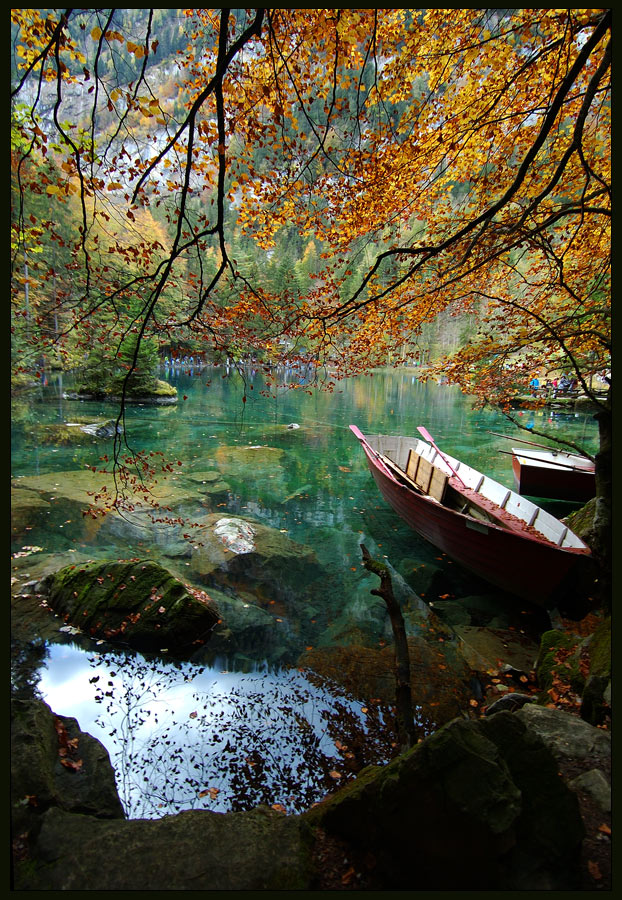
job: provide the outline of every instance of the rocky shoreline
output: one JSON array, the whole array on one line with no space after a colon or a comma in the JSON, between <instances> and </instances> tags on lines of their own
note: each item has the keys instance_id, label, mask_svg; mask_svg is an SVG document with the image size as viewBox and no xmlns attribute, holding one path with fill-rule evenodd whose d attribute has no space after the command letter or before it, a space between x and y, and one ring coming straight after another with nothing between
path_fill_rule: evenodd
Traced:
<instances>
[{"instance_id":1,"label":"rocky shoreline","mask_svg":"<svg viewBox=\"0 0 622 900\"><path fill-rule=\"evenodd\" d=\"M517 713L502 712L478 721L456 719L386 766L366 769L353 782L301 815L287 816L269 807L224 814L193 810L155 820L126 820L120 805L107 752L98 741L80 731L76 720L55 715L43 701L12 700L13 890L439 890L568 890L609 889L602 856L595 862L595 850L607 845L610 832L610 800L606 786L610 755L610 735L565 712L529 705ZM598 811L591 826L584 811L587 801ZM597 843L585 860L586 840Z\"/></svg>"}]
</instances>

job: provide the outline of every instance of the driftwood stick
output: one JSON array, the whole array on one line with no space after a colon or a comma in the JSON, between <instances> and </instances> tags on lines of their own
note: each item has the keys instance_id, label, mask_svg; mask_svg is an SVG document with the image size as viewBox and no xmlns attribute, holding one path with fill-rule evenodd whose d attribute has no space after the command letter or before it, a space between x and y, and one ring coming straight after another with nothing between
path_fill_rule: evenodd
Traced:
<instances>
[{"instance_id":1,"label":"driftwood stick","mask_svg":"<svg viewBox=\"0 0 622 900\"><path fill-rule=\"evenodd\" d=\"M380 578L380 587L371 591L373 595L381 597L385 602L390 618L394 639L396 667L396 703L399 738L403 747L407 749L416 743L411 687L409 652L404 621L399 604L394 596L391 577L387 567L371 557L365 545L361 544L364 568Z\"/></svg>"}]
</instances>

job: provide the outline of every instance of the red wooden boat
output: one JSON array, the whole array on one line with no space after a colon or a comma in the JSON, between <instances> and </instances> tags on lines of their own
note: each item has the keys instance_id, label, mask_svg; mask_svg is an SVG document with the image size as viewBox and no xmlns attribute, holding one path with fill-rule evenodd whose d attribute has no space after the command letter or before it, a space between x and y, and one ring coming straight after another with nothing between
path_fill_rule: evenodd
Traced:
<instances>
[{"instance_id":1,"label":"red wooden boat","mask_svg":"<svg viewBox=\"0 0 622 900\"><path fill-rule=\"evenodd\" d=\"M414 531L466 568L503 590L544 606L554 606L556 592L569 577L574 577L580 568L588 564L591 554L589 548L560 521L530 501L439 450L423 428L419 429L429 441L399 436L365 435L352 424L351 429L362 445L370 470L383 497Z\"/></svg>"},{"instance_id":2,"label":"red wooden boat","mask_svg":"<svg viewBox=\"0 0 622 900\"><path fill-rule=\"evenodd\" d=\"M512 447L512 466L517 490L519 494L580 502L586 502L596 494L595 464L587 458L560 451L541 449L520 449Z\"/></svg>"}]
</instances>

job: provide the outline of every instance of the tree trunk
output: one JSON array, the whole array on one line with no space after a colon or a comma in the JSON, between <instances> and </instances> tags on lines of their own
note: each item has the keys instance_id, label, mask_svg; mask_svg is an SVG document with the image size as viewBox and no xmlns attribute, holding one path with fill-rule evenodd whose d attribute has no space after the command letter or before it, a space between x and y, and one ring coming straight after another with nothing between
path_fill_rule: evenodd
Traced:
<instances>
[{"instance_id":1,"label":"tree trunk","mask_svg":"<svg viewBox=\"0 0 622 900\"><path fill-rule=\"evenodd\" d=\"M416 736L412 701L409 654L405 626L400 607L394 596L390 574L386 566L371 557L365 545L361 544L364 565L366 569L379 577L381 581L380 589L373 589L371 593L382 598L385 602L389 614L394 637L396 668L396 704L399 740L403 749L408 749L416 743Z\"/></svg>"},{"instance_id":2,"label":"tree trunk","mask_svg":"<svg viewBox=\"0 0 622 900\"><path fill-rule=\"evenodd\" d=\"M593 525L593 539L591 547L599 566L598 579L598 589L599 601L605 609L611 609L612 573L612 540L611 536L612 522L612 427L611 404L611 388L609 388L607 404L608 408L599 412L595 417L598 423L600 446L595 458L596 496L596 506Z\"/></svg>"}]
</instances>

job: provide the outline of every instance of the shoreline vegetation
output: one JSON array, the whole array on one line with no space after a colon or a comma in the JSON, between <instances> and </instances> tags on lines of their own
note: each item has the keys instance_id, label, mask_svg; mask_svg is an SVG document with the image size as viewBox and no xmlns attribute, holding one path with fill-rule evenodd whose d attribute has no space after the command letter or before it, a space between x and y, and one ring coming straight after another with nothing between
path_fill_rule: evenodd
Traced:
<instances>
[{"instance_id":1,"label":"shoreline vegetation","mask_svg":"<svg viewBox=\"0 0 622 900\"><path fill-rule=\"evenodd\" d=\"M530 394L518 394L510 401L511 409L531 409L546 408L571 411L587 411L597 408L592 398L576 390L569 390L563 393L558 393L552 388L540 388L537 392ZM165 380L158 378L152 391L142 389L139 394L129 393L125 399L126 403L151 403L161 405L178 403L177 388ZM46 384L48 373L47 369L45 373L32 374L20 373L11 376L11 393L37 389ZM121 402L121 396L118 392L70 390L63 393L64 398L70 400L103 400L107 402ZM198 374L211 369L224 369L229 373L236 370L237 366L224 363L189 363L181 364L177 363L169 368L174 371L194 371ZM404 374L416 377L429 371L429 366L388 365L371 369L364 377L372 377L376 374L398 370ZM327 366L326 373L331 377L337 377L337 370ZM438 384L448 384L444 377L434 377ZM254 367L252 363L246 363L240 368L245 369ZM160 368L166 370L170 367L162 362ZM256 363L256 369L264 368L264 364ZM287 367L279 366L271 368L278 371ZM50 373L63 371L52 367ZM70 371L67 375L73 375L75 371ZM599 390L594 393L599 396Z\"/></svg>"}]
</instances>

